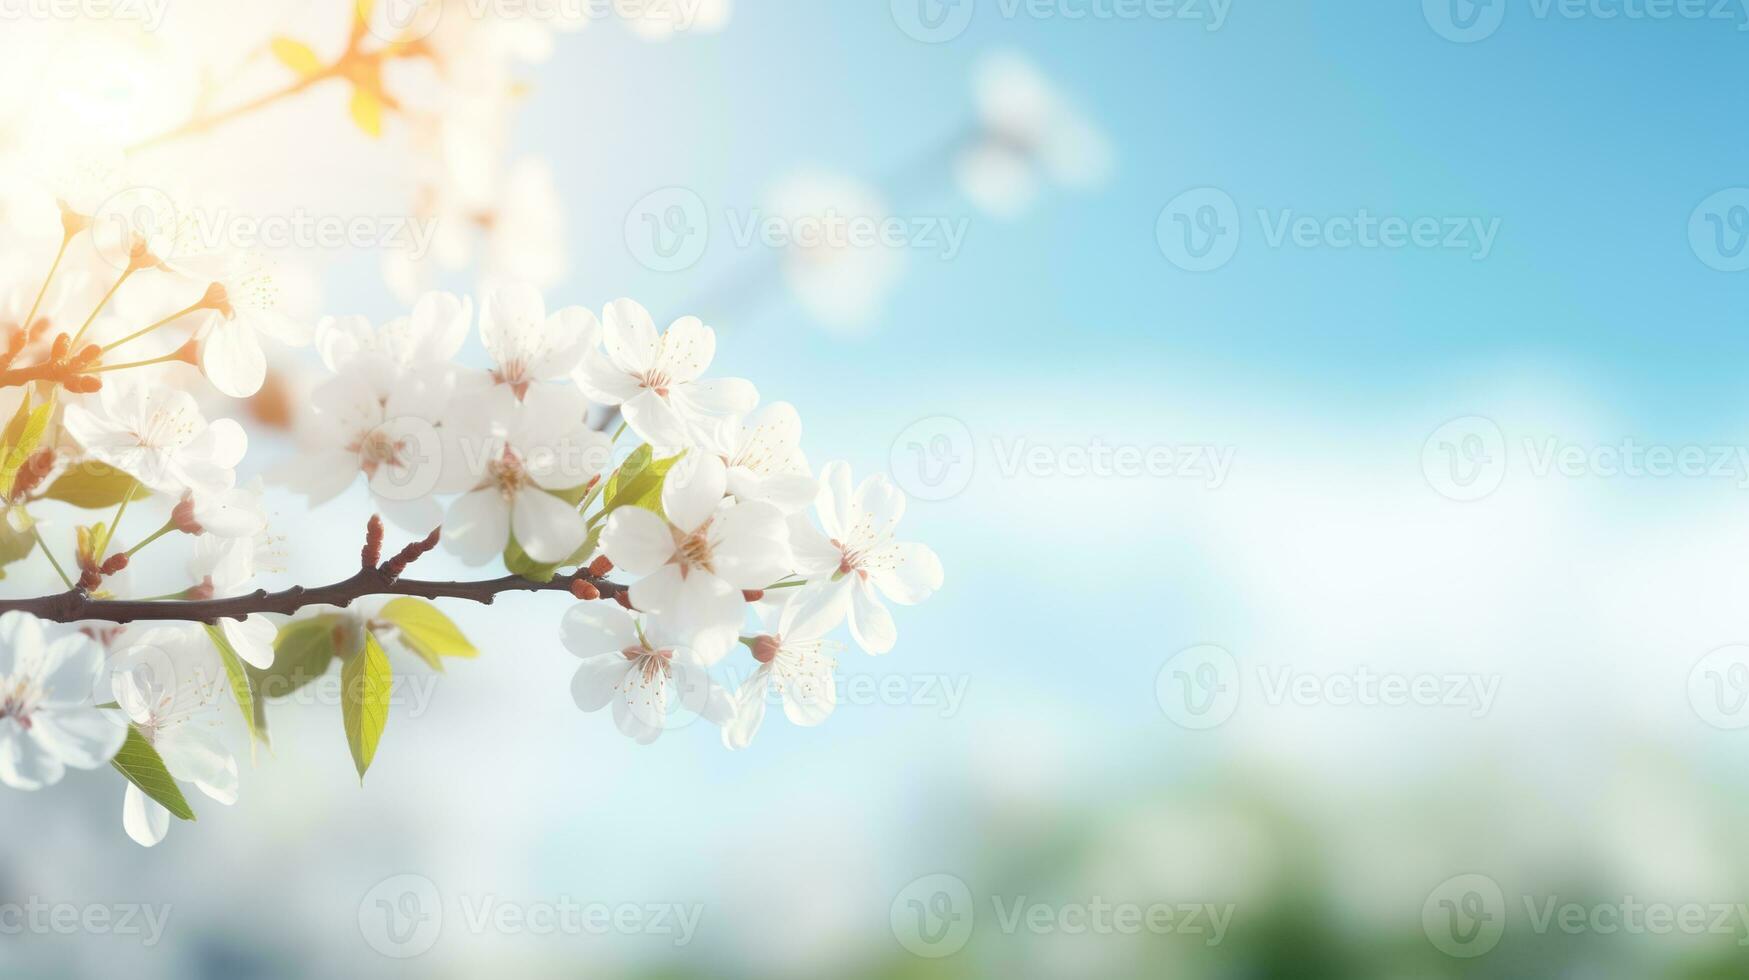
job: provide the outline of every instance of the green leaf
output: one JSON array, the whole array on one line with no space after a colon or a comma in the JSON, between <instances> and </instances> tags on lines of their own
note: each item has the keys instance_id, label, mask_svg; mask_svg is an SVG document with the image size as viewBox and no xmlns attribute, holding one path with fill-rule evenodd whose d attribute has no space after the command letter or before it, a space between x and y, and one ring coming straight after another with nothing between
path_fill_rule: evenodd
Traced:
<instances>
[{"instance_id":1,"label":"green leaf","mask_svg":"<svg viewBox=\"0 0 1749 980\"><path fill-rule=\"evenodd\" d=\"M36 546L36 537L32 532L34 521L22 506L13 506L6 509L0 521L0 580L5 578L4 567L30 555Z\"/></svg>"},{"instance_id":2,"label":"green leaf","mask_svg":"<svg viewBox=\"0 0 1749 980\"><path fill-rule=\"evenodd\" d=\"M653 461L653 449L647 444L643 444L631 453L628 457L607 479L603 493L603 497L606 502L611 502L619 495L621 486L627 481L633 478Z\"/></svg>"},{"instance_id":3,"label":"green leaf","mask_svg":"<svg viewBox=\"0 0 1749 980\"><path fill-rule=\"evenodd\" d=\"M112 765L145 794L180 819L192 821L195 815L156 750L134 726L130 724L126 740L112 761Z\"/></svg>"},{"instance_id":4,"label":"green leaf","mask_svg":"<svg viewBox=\"0 0 1749 980\"><path fill-rule=\"evenodd\" d=\"M76 465L53 482L43 494L45 498L64 502L83 509L95 510L115 507L131 495L140 496L136 491L141 489L134 477L101 463L85 462Z\"/></svg>"},{"instance_id":5,"label":"green leaf","mask_svg":"<svg viewBox=\"0 0 1749 980\"><path fill-rule=\"evenodd\" d=\"M7 428L7 440L4 458L0 463L0 496L10 495L18 473L27 459L35 450L41 440L53 408L52 403L45 402L25 416L21 425L17 416ZM20 406L20 414L24 413L28 400Z\"/></svg>"},{"instance_id":6,"label":"green leaf","mask_svg":"<svg viewBox=\"0 0 1749 980\"><path fill-rule=\"evenodd\" d=\"M402 597L391 600L383 606L379 615L398 627L402 641L407 647L438 671L443 671L441 657L473 658L478 656L478 651L452 622L431 603L411 597Z\"/></svg>"},{"instance_id":7,"label":"green leaf","mask_svg":"<svg viewBox=\"0 0 1749 980\"><path fill-rule=\"evenodd\" d=\"M558 563L547 564L535 561L523 550L512 534L502 557L507 570L511 573L532 581L541 582L550 582L556 575L562 564Z\"/></svg>"},{"instance_id":8,"label":"green leaf","mask_svg":"<svg viewBox=\"0 0 1749 980\"><path fill-rule=\"evenodd\" d=\"M258 726L252 686L244 662L218 626L206 625L205 629L218 652L236 701L252 738L259 741L266 741L265 730Z\"/></svg>"},{"instance_id":9,"label":"green leaf","mask_svg":"<svg viewBox=\"0 0 1749 980\"><path fill-rule=\"evenodd\" d=\"M268 669L248 668L254 691L259 695L258 701L286 697L326 674L333 659L339 654L337 634L344 632L345 617L339 614L323 614L288 623L281 627L275 642L275 660Z\"/></svg>"},{"instance_id":10,"label":"green leaf","mask_svg":"<svg viewBox=\"0 0 1749 980\"><path fill-rule=\"evenodd\" d=\"M386 654L374 636L366 631L362 650L345 663L342 672L342 707L344 724L349 746L361 783L374 757L387 717L392 687L392 674Z\"/></svg>"},{"instance_id":11,"label":"green leaf","mask_svg":"<svg viewBox=\"0 0 1749 980\"><path fill-rule=\"evenodd\" d=\"M270 43L272 52L277 60L301 76L313 75L321 71L323 66L319 58L307 44L287 37L274 37Z\"/></svg>"},{"instance_id":12,"label":"green leaf","mask_svg":"<svg viewBox=\"0 0 1749 980\"><path fill-rule=\"evenodd\" d=\"M639 448L611 478L602 496L603 508L598 516L603 516L622 506L639 506L662 515L661 496L666 477L675 464L683 457L684 453L659 460L652 459L648 445Z\"/></svg>"}]
</instances>

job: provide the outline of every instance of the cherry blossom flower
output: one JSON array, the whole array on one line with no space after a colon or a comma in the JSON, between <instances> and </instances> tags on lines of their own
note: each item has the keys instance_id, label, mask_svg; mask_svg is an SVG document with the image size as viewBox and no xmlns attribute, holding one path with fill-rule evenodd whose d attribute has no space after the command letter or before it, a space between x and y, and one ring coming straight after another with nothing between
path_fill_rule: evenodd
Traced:
<instances>
[{"instance_id":1,"label":"cherry blossom flower","mask_svg":"<svg viewBox=\"0 0 1749 980\"><path fill-rule=\"evenodd\" d=\"M805 172L788 176L767 194L766 212L782 219L795 231L780 255L782 275L793 297L823 327L846 335L862 332L880 317L886 299L901 277L906 264L906 252L883 240L865 241L858 236L859 225L874 229L890 218L888 207L876 189L854 178L837 173Z\"/></svg>"},{"instance_id":2,"label":"cherry blossom flower","mask_svg":"<svg viewBox=\"0 0 1749 980\"><path fill-rule=\"evenodd\" d=\"M348 360L343 370L318 387L310 398L312 412L301 433L307 451L274 470L273 478L318 504L336 497L363 474L376 503L386 518L408 531L424 534L442 522L442 508L431 496L442 478L444 462L439 426L447 410L448 378L438 375L401 373L382 355L361 354Z\"/></svg>"},{"instance_id":3,"label":"cherry blossom flower","mask_svg":"<svg viewBox=\"0 0 1749 980\"><path fill-rule=\"evenodd\" d=\"M794 599L796 621L809 634L818 634L842 621L848 613L852 635L866 652L879 655L891 650L896 641L896 628L890 613L880 601L880 595L902 605L917 604L932 595L943 582L943 570L937 555L924 544L896 541L892 534L904 512L905 496L882 474L871 475L851 494L851 471L846 463L832 462L822 470L820 492L816 507L824 535L803 520L793 520L791 530L797 570L809 580Z\"/></svg>"},{"instance_id":4,"label":"cherry blossom flower","mask_svg":"<svg viewBox=\"0 0 1749 980\"><path fill-rule=\"evenodd\" d=\"M748 747L763 721L769 700L775 695L782 704L785 716L799 726L816 726L825 720L836 707L835 652L842 644L825 639L818 618L812 624L798 621L795 602L775 604L766 621L768 632L753 637L750 646L753 658L759 665L735 694L735 716L722 732L724 745L734 750Z\"/></svg>"},{"instance_id":5,"label":"cherry blossom flower","mask_svg":"<svg viewBox=\"0 0 1749 980\"><path fill-rule=\"evenodd\" d=\"M793 406L782 401L764 407L748 419L725 419L709 428L701 439L700 450L721 456L727 468L727 489L738 501L768 501L787 514L805 509L816 498L818 487L800 445L801 421Z\"/></svg>"},{"instance_id":6,"label":"cherry blossom flower","mask_svg":"<svg viewBox=\"0 0 1749 980\"><path fill-rule=\"evenodd\" d=\"M998 217L1013 218L1027 209L1036 197L1043 175L1072 188L1089 188L1102 182L1110 173L1112 153L1107 137L1034 65L1018 53L1004 52L988 56L976 67L973 78L974 98L982 124L977 139L960 152L955 162L955 176L964 194L983 210Z\"/></svg>"},{"instance_id":7,"label":"cherry blossom flower","mask_svg":"<svg viewBox=\"0 0 1749 980\"><path fill-rule=\"evenodd\" d=\"M704 455L684 460L670 471L660 494L664 516L634 505L617 508L610 515L600 541L602 550L620 571L640 578L630 588L630 602L641 611L663 615L709 666L726 654L735 641L745 613L744 591L762 589L790 572L788 528L781 510L763 501L725 503L727 472L720 458Z\"/></svg>"},{"instance_id":8,"label":"cherry blossom flower","mask_svg":"<svg viewBox=\"0 0 1749 980\"><path fill-rule=\"evenodd\" d=\"M210 307L205 324L199 330L200 343L199 354L202 371L218 390L232 397L248 397L260 389L266 374L266 358L259 339L263 334L291 346L309 345L312 332L282 312L280 288L273 274L260 263L247 262L209 288L207 299Z\"/></svg>"},{"instance_id":9,"label":"cherry blossom flower","mask_svg":"<svg viewBox=\"0 0 1749 980\"><path fill-rule=\"evenodd\" d=\"M469 564L483 564L501 554L512 535L526 554L537 562L562 562L583 545L588 528L577 506L556 492L580 489L601 472L611 456L611 439L586 425L587 402L574 388L543 385L530 391L521 403L476 395L475 405L507 405L508 412L466 411L457 414L477 416L477 425L470 430L462 421L450 426L445 438L446 484L453 486L460 479L467 492L451 505L443 524L445 545Z\"/></svg>"},{"instance_id":10,"label":"cherry blossom flower","mask_svg":"<svg viewBox=\"0 0 1749 980\"><path fill-rule=\"evenodd\" d=\"M194 783L205 795L224 805L234 804L238 795L238 766L219 735L220 694L226 690L222 666L207 636L197 628L171 627L145 631L117 660L112 676L113 696L141 736L154 747L173 778ZM153 847L167 835L170 813L130 782L123 800L123 826L130 837L142 846Z\"/></svg>"},{"instance_id":11,"label":"cherry blossom flower","mask_svg":"<svg viewBox=\"0 0 1749 980\"><path fill-rule=\"evenodd\" d=\"M451 293L434 291L421 295L414 304L411 315L393 320L376 329L362 316L328 317L318 322L314 336L316 350L330 371L339 372L360 355L375 354L400 368L447 366L464 344L472 324L473 308L471 299L458 297Z\"/></svg>"},{"instance_id":12,"label":"cherry blossom flower","mask_svg":"<svg viewBox=\"0 0 1749 980\"><path fill-rule=\"evenodd\" d=\"M211 535L223 538L250 538L265 531L268 523L261 504L262 489L258 480L248 486L212 491L187 491L173 509L172 520L179 531L189 534Z\"/></svg>"},{"instance_id":13,"label":"cherry blossom flower","mask_svg":"<svg viewBox=\"0 0 1749 980\"><path fill-rule=\"evenodd\" d=\"M504 284L490 291L481 305L480 336L496 367L490 372L493 382L507 387L519 400L524 397L531 383L563 379L578 367L586 351L595 347L601 336L601 325L593 313L579 306L561 309L548 316L539 290L525 284Z\"/></svg>"},{"instance_id":14,"label":"cherry blossom flower","mask_svg":"<svg viewBox=\"0 0 1749 980\"><path fill-rule=\"evenodd\" d=\"M731 720L733 709L726 694L711 680L704 662L688 644L685 633L673 631L671 622L661 617L645 617L641 628L632 615L615 603L596 601L577 604L567 611L561 626L562 642L570 652L585 659L573 678L572 693L579 708L590 713L612 704L615 724L625 734L644 745L655 741L667 726L671 705L677 704L720 726Z\"/></svg>"},{"instance_id":15,"label":"cherry blossom flower","mask_svg":"<svg viewBox=\"0 0 1749 980\"><path fill-rule=\"evenodd\" d=\"M724 415L746 415L757 402L757 392L749 381L732 378L704 381L698 380L715 356L715 332L695 317L683 317L673 322L665 332L658 335L649 312L632 300L620 298L607 306L603 316L605 350L590 351L575 379L594 402L619 406L629 427L653 446L675 448L693 444L693 429Z\"/></svg>"},{"instance_id":16,"label":"cherry blossom flower","mask_svg":"<svg viewBox=\"0 0 1749 980\"><path fill-rule=\"evenodd\" d=\"M98 391L95 402L67 404L63 417L66 430L92 458L131 475L151 490L176 495L185 491L216 492L228 489L236 483L234 469L247 449L247 438L241 426L231 419L217 419L208 425L190 393L165 386L112 381Z\"/></svg>"},{"instance_id":17,"label":"cherry blossom flower","mask_svg":"<svg viewBox=\"0 0 1749 980\"><path fill-rule=\"evenodd\" d=\"M97 707L94 693L103 676L103 649L84 634L70 633L48 640L38 619L15 610L0 616L0 781L15 789L34 790L60 782L67 766L83 769L99 768L116 755L127 733L117 717Z\"/></svg>"},{"instance_id":18,"label":"cherry blossom flower","mask_svg":"<svg viewBox=\"0 0 1749 980\"><path fill-rule=\"evenodd\" d=\"M198 599L231 597L247 592L256 572L259 549L267 544L263 538L222 538L205 534L195 542L195 551L188 570L197 584L188 591L187 598ZM216 625L238 656L255 668L266 670L272 666L277 627L263 615L251 615L241 620L221 616Z\"/></svg>"}]
</instances>

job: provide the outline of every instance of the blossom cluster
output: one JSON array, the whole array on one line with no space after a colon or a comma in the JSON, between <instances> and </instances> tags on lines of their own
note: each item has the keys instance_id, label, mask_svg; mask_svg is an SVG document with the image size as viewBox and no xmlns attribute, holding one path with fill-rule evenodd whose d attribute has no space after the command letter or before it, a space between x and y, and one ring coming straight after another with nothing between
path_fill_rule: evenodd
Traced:
<instances>
[{"instance_id":1,"label":"blossom cluster","mask_svg":"<svg viewBox=\"0 0 1749 980\"><path fill-rule=\"evenodd\" d=\"M761 406L755 386L743 379L705 377L717 349L715 332L695 317L681 317L659 331L647 309L626 298L609 303L600 314L577 306L548 312L538 290L506 283L487 290L479 305L478 334L491 366L471 369L456 362L474 319L472 300L438 292L422 297L411 315L374 328L361 318L325 319L316 327L316 345L331 374L315 391L302 454L279 475L317 505L363 480L383 515L418 536L440 528L443 545L468 565L502 562L513 573L551 577L562 568L611 567L630 582L624 603L596 598L574 609L565 620L565 645L586 660L574 693L586 710L612 706L620 729L639 740L654 740L676 704L725 724L739 716L705 673L742 643L758 665L737 696L752 720L729 728L730 744L746 744L769 693L782 697L792 718L815 718L831 704L803 706L803 699L831 697L831 631L847 621L854 640L871 655L888 652L897 636L884 602L915 604L940 587L941 566L928 547L894 539L905 498L884 476L871 476L854 488L846 464L827 464L816 478L801 447L801 421L794 407L782 401ZM590 424L590 418L622 419L613 438ZM748 633L748 616L764 616L770 632Z\"/></svg>"},{"instance_id":2,"label":"blossom cluster","mask_svg":"<svg viewBox=\"0 0 1749 980\"><path fill-rule=\"evenodd\" d=\"M22 790L55 784L67 769L113 764L126 778L122 825L148 847L165 837L172 817L193 817L180 783L226 805L238 799L239 765L225 733L240 719L251 741L266 740L266 705L340 665L347 740L362 778L386 725L393 648L440 669L445 658L480 654L445 615L398 584L408 564L439 543L465 566L493 565L529 586L563 582L576 604L557 621L556 639L580 659L571 694L586 712L609 708L619 730L641 743L694 716L720 725L726 746L747 746L773 703L798 725L815 725L832 712L839 628L869 655L891 651L897 634L887 603L916 604L941 586L942 566L930 548L896 538L905 498L883 475L854 482L847 464L809 465L797 409L781 401L762 405L751 381L709 376L717 334L695 316L659 328L646 308L631 300L553 310L531 284L494 282L475 299L439 292L422 294L406 316L378 325L359 317L327 317L305 328L281 307L266 267L255 260L188 252L171 227L152 222L104 227L65 194L53 195L59 246L44 249L27 235L4 243L32 275L14 284L0 310L0 380L10 418L0 448L0 565L41 556L57 573L79 609L129 608L129 618L32 615L31 598L0 616L0 782ZM239 481L250 443L244 426L209 409L260 391L270 347L278 360L307 343L326 370L301 410L294 461L268 475L316 507L362 482L380 514L421 540L383 563L381 526L373 523L357 591L331 606L293 596L289 607L266 604L256 576L277 566L281 542L270 530L259 483ZM185 542L180 573L152 563L152 577L177 583L169 594L137 587L144 549L161 540ZM75 524L70 560L53 511L115 510L109 520ZM731 694L712 676L740 650L746 678Z\"/></svg>"}]
</instances>

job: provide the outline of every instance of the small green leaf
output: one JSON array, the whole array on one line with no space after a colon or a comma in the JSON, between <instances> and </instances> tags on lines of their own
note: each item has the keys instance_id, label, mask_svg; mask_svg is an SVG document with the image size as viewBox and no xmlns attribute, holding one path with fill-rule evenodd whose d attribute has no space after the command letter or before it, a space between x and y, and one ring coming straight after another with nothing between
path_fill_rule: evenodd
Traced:
<instances>
[{"instance_id":1,"label":"small green leaf","mask_svg":"<svg viewBox=\"0 0 1749 980\"><path fill-rule=\"evenodd\" d=\"M7 428L7 440L4 459L0 464L0 497L10 494L19 471L40 442L53 408L53 404L46 402L28 413L21 425L17 416ZM20 413L24 413L24 404L20 404ZM14 425L18 427L14 435Z\"/></svg>"},{"instance_id":2,"label":"small green leaf","mask_svg":"<svg viewBox=\"0 0 1749 980\"><path fill-rule=\"evenodd\" d=\"M601 515L605 515L622 506L639 506L662 515L661 496L666 477L684 453L658 460L649 459L648 446L643 446L614 474L602 496L603 504ZM644 465L634 470L630 469L641 457Z\"/></svg>"},{"instance_id":3,"label":"small green leaf","mask_svg":"<svg viewBox=\"0 0 1749 980\"><path fill-rule=\"evenodd\" d=\"M4 518L0 520L0 580L5 578L4 567L29 556L35 548L37 538L32 532L34 521L21 505L5 509Z\"/></svg>"},{"instance_id":4,"label":"small green leaf","mask_svg":"<svg viewBox=\"0 0 1749 980\"><path fill-rule=\"evenodd\" d=\"M134 477L101 463L85 462L76 465L53 482L42 495L46 498L67 503L79 508L93 510L113 508L131 495L140 496L137 491L141 489Z\"/></svg>"},{"instance_id":5,"label":"small green leaf","mask_svg":"<svg viewBox=\"0 0 1749 980\"><path fill-rule=\"evenodd\" d=\"M322 70L321 60L308 45L296 40L283 36L273 38L270 43L271 50L277 60L301 76L313 75Z\"/></svg>"},{"instance_id":6,"label":"small green leaf","mask_svg":"<svg viewBox=\"0 0 1749 980\"><path fill-rule=\"evenodd\" d=\"M236 701L252 738L259 741L266 741L265 730L258 726L252 686L244 662L218 626L206 625L205 629L218 652Z\"/></svg>"},{"instance_id":7,"label":"small green leaf","mask_svg":"<svg viewBox=\"0 0 1749 980\"><path fill-rule=\"evenodd\" d=\"M523 578L537 582L550 582L556 575L561 566L558 562L550 564L537 562L526 553L512 535L502 556L503 561L508 571Z\"/></svg>"},{"instance_id":8,"label":"small green leaf","mask_svg":"<svg viewBox=\"0 0 1749 980\"><path fill-rule=\"evenodd\" d=\"M344 664L342 671L342 707L344 724L349 746L361 783L373 759L386 721L392 689L392 674L386 654L374 636L366 631L363 649Z\"/></svg>"},{"instance_id":9,"label":"small green leaf","mask_svg":"<svg viewBox=\"0 0 1749 980\"><path fill-rule=\"evenodd\" d=\"M379 616L398 626L403 644L438 671L443 671L441 657L475 658L479 652L466 638L450 619L429 602L409 597L401 597L390 601L383 606Z\"/></svg>"},{"instance_id":10,"label":"small green leaf","mask_svg":"<svg viewBox=\"0 0 1749 980\"><path fill-rule=\"evenodd\" d=\"M265 670L248 667L253 690L259 695L258 701L286 697L326 674L332 661L338 654L337 633L345 632L345 617L339 614L324 614L290 622L281 627L275 642L275 656L273 664Z\"/></svg>"},{"instance_id":11,"label":"small green leaf","mask_svg":"<svg viewBox=\"0 0 1749 980\"><path fill-rule=\"evenodd\" d=\"M610 503L619 495L620 487L629 480L634 478L653 461L653 449L647 444L639 446L607 479L603 493L604 502Z\"/></svg>"},{"instance_id":12,"label":"small green leaf","mask_svg":"<svg viewBox=\"0 0 1749 980\"><path fill-rule=\"evenodd\" d=\"M134 726L130 725L125 742L112 761L112 765L145 794L180 819L192 821L196 817L156 750Z\"/></svg>"}]
</instances>

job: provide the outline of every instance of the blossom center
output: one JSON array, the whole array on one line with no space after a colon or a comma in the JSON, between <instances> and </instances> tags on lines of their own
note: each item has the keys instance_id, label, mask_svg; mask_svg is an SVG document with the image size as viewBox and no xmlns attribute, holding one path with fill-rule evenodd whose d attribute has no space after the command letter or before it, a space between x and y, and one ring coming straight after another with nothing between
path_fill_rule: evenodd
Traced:
<instances>
[{"instance_id":1,"label":"blossom center","mask_svg":"<svg viewBox=\"0 0 1749 980\"><path fill-rule=\"evenodd\" d=\"M362 469L367 476L373 476L382 465L401 466L404 462L402 455L406 447L404 442L379 429L374 429L351 447L352 451L356 452L360 455Z\"/></svg>"},{"instance_id":2,"label":"blossom center","mask_svg":"<svg viewBox=\"0 0 1749 980\"><path fill-rule=\"evenodd\" d=\"M491 375L495 383L509 386L515 398L519 400L524 399L532 381L527 376L528 372L526 364L520 359L506 362L500 369L492 370Z\"/></svg>"},{"instance_id":3,"label":"blossom center","mask_svg":"<svg viewBox=\"0 0 1749 980\"><path fill-rule=\"evenodd\" d=\"M633 645L623 649L621 653L628 661L632 661L644 684L656 682L659 673L664 681L671 672L673 652L671 649L657 650L641 645Z\"/></svg>"},{"instance_id":4,"label":"blossom center","mask_svg":"<svg viewBox=\"0 0 1749 980\"><path fill-rule=\"evenodd\" d=\"M831 539L831 544L841 552L841 559L837 574L841 576L850 574L854 572L866 580L868 573L863 566L865 558L861 551L846 546L836 539Z\"/></svg>"},{"instance_id":5,"label":"blossom center","mask_svg":"<svg viewBox=\"0 0 1749 980\"><path fill-rule=\"evenodd\" d=\"M499 459L490 465L491 481L506 500L511 499L529 484L530 480L524 462L510 447L506 446Z\"/></svg>"},{"instance_id":6,"label":"blossom center","mask_svg":"<svg viewBox=\"0 0 1749 980\"><path fill-rule=\"evenodd\" d=\"M703 526L688 534L676 528L671 530L675 541L675 563L679 564L683 577L694 567L699 568L714 574L713 562L714 558L708 534L710 523L708 520Z\"/></svg>"},{"instance_id":7,"label":"blossom center","mask_svg":"<svg viewBox=\"0 0 1749 980\"><path fill-rule=\"evenodd\" d=\"M35 708L39 696L27 679L20 678L14 681L10 689L0 692L0 719L12 718L27 732L32 726L31 716Z\"/></svg>"},{"instance_id":8,"label":"blossom center","mask_svg":"<svg viewBox=\"0 0 1749 980\"><path fill-rule=\"evenodd\" d=\"M666 372L658 369L651 369L638 376L638 382L641 387L653 391L660 397L668 397L672 383L670 378Z\"/></svg>"}]
</instances>

